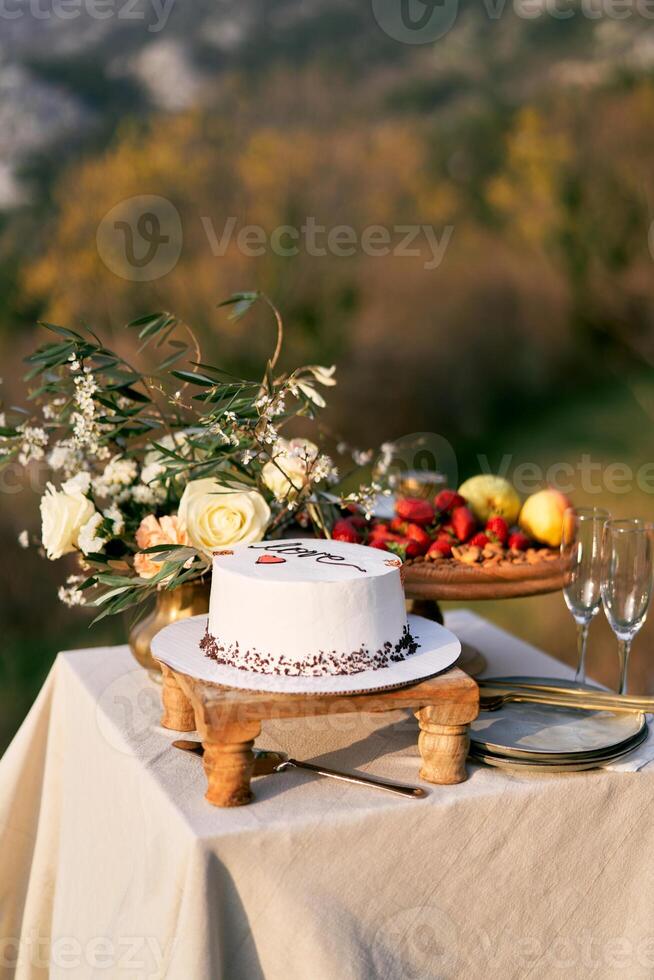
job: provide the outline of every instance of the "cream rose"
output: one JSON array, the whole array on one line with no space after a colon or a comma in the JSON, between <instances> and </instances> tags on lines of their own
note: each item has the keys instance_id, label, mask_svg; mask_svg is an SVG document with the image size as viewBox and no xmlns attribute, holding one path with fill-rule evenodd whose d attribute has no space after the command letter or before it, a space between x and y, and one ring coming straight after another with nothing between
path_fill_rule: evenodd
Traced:
<instances>
[{"instance_id":1,"label":"cream rose","mask_svg":"<svg viewBox=\"0 0 654 980\"><path fill-rule=\"evenodd\" d=\"M235 491L225 487L212 478L190 481L186 487L179 505L179 519L184 524L191 544L210 556L213 550L238 543L249 543L262 540L271 515L269 507L261 494L256 491Z\"/></svg>"},{"instance_id":2,"label":"cream rose","mask_svg":"<svg viewBox=\"0 0 654 980\"><path fill-rule=\"evenodd\" d=\"M41 500L40 506L42 522L42 541L49 559L55 560L77 548L79 532L96 512L92 502L80 493L68 493L56 490L52 484L48 484L46 491Z\"/></svg>"},{"instance_id":3,"label":"cream rose","mask_svg":"<svg viewBox=\"0 0 654 980\"><path fill-rule=\"evenodd\" d=\"M265 464L262 471L262 478L266 486L271 490L278 501L293 501L306 482L308 469L317 458L319 451L317 446L309 440L303 439L294 439L289 442L285 440L279 440L279 447L275 456L275 462L271 461Z\"/></svg>"}]
</instances>

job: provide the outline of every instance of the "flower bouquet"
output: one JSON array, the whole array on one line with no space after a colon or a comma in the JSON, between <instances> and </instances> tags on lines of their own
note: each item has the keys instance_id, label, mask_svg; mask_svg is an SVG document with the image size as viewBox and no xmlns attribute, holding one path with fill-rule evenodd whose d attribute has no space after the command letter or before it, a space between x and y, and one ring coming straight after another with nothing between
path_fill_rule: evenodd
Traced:
<instances>
[{"instance_id":1,"label":"flower bouquet","mask_svg":"<svg viewBox=\"0 0 654 980\"><path fill-rule=\"evenodd\" d=\"M190 328L169 312L140 317L127 326L138 335L141 350L159 351L152 375L142 372L123 356L108 348L91 328L72 329L44 323L56 337L28 356L31 412L3 413L0 419L0 463L27 466L36 461L48 468L49 483L41 499L41 549L52 561L75 551L80 565L58 592L68 605L92 605L98 608L98 619L139 605L149 598L207 580L214 550L282 534L293 521L321 536L328 535L341 506L365 502L381 488L375 484L339 495L337 470L329 455L305 438L286 438L286 430L298 417L313 420L326 403L319 389L335 385L334 367L305 366L288 373L275 373L284 338L281 314L263 293L240 293L225 301L234 320L244 316L257 302L265 304L275 318L278 342L260 381L237 378L203 361L198 341Z\"/></svg>"}]
</instances>

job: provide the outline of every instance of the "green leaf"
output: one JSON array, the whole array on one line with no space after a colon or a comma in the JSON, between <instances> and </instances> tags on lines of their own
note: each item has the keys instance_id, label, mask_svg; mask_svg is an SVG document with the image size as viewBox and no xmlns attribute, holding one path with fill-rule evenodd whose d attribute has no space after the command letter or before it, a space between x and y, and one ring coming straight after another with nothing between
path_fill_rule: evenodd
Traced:
<instances>
[{"instance_id":1,"label":"green leaf","mask_svg":"<svg viewBox=\"0 0 654 980\"><path fill-rule=\"evenodd\" d=\"M244 292L234 294L230 297L217 305L217 308L228 306L235 306L229 318L232 320L237 320L243 317L250 309L255 302L259 299L261 294L258 292Z\"/></svg>"},{"instance_id":2,"label":"green leaf","mask_svg":"<svg viewBox=\"0 0 654 980\"><path fill-rule=\"evenodd\" d=\"M213 379L197 373L179 370L171 371L172 376L185 382L207 387L214 387L217 382Z\"/></svg>"},{"instance_id":3,"label":"green leaf","mask_svg":"<svg viewBox=\"0 0 654 980\"><path fill-rule=\"evenodd\" d=\"M62 336L84 343L86 342L84 337L75 331L46 321L38 321L38 325L43 327Z\"/></svg>"},{"instance_id":4,"label":"green leaf","mask_svg":"<svg viewBox=\"0 0 654 980\"><path fill-rule=\"evenodd\" d=\"M159 363L158 367L159 371L166 370L183 357L186 353L188 349L187 345L183 345L181 350L176 351Z\"/></svg>"},{"instance_id":5,"label":"green leaf","mask_svg":"<svg viewBox=\"0 0 654 980\"><path fill-rule=\"evenodd\" d=\"M151 403L151 399L141 392L129 386L122 386L120 387L114 387L110 390L118 391L122 395L133 401L141 403Z\"/></svg>"},{"instance_id":6,"label":"green leaf","mask_svg":"<svg viewBox=\"0 0 654 980\"><path fill-rule=\"evenodd\" d=\"M167 316L169 314L159 311L161 312L152 313L143 315L131 321L127 324L127 328L139 328L145 326L153 321L157 321L163 317Z\"/></svg>"},{"instance_id":7,"label":"green leaf","mask_svg":"<svg viewBox=\"0 0 654 980\"><path fill-rule=\"evenodd\" d=\"M128 586L123 586L111 590L105 593L96 599L94 603L96 605L100 605L104 603L115 596L123 593L127 590Z\"/></svg>"}]
</instances>

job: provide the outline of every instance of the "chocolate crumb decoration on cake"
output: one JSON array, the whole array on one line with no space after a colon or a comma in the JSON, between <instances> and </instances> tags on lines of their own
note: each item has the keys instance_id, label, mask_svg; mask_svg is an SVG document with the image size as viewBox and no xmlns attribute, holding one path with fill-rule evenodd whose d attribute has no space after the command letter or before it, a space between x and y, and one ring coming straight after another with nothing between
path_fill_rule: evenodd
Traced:
<instances>
[{"instance_id":1,"label":"chocolate crumb decoration on cake","mask_svg":"<svg viewBox=\"0 0 654 980\"><path fill-rule=\"evenodd\" d=\"M419 645L409 631L399 567L379 550L344 542L300 539L273 541L234 546L233 551L214 552L211 600L207 630L199 645L207 657L222 665L260 674L303 676L349 675L388 667L415 654Z\"/></svg>"}]
</instances>

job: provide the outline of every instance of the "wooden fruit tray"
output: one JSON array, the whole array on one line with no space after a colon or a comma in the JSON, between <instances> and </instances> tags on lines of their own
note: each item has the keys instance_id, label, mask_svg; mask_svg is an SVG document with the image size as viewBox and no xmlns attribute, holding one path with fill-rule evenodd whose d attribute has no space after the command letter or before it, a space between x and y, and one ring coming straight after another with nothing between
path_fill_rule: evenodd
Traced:
<instances>
[{"instance_id":1,"label":"wooden fruit tray","mask_svg":"<svg viewBox=\"0 0 654 980\"><path fill-rule=\"evenodd\" d=\"M500 561L494 564L475 563L471 565L456 559L442 559L431 561L416 559L405 564L403 570L405 591L408 598L440 600L475 600L513 598L544 594L560 590L564 584L567 560L554 551L543 549L543 559L530 562Z\"/></svg>"}]
</instances>

